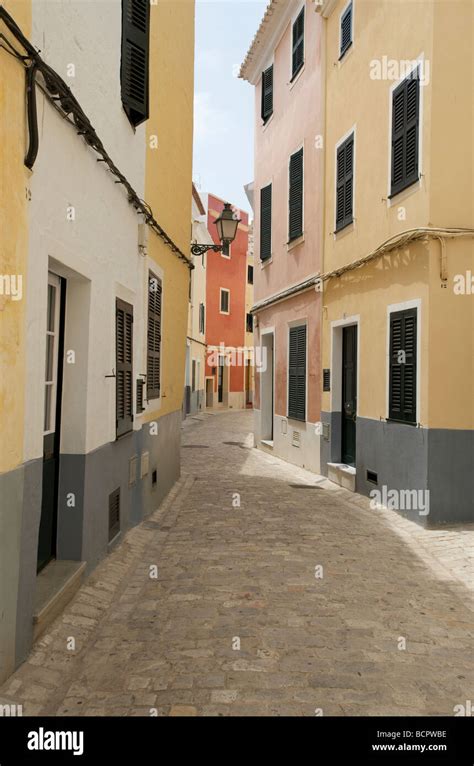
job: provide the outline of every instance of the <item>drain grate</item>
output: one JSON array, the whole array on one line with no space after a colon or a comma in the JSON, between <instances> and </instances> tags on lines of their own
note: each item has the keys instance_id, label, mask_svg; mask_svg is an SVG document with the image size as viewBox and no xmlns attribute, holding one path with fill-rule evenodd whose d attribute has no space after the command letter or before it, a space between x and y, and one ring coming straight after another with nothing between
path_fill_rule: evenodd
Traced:
<instances>
[{"instance_id":1,"label":"drain grate","mask_svg":"<svg viewBox=\"0 0 474 766\"><path fill-rule=\"evenodd\" d=\"M186 448L193 449L206 449L210 447L207 445L191 444L187 444L189 445L182 445L183 450L184 449Z\"/></svg>"},{"instance_id":2,"label":"drain grate","mask_svg":"<svg viewBox=\"0 0 474 766\"><path fill-rule=\"evenodd\" d=\"M223 444L231 446L237 446L246 449L248 449L244 442L228 441L224 441Z\"/></svg>"}]
</instances>

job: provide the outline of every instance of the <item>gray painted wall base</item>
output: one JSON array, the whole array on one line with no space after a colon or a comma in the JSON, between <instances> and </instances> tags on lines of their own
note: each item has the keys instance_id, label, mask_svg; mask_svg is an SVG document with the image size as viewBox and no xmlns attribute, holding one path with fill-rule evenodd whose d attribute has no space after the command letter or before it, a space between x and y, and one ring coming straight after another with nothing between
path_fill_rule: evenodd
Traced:
<instances>
[{"instance_id":1,"label":"gray painted wall base","mask_svg":"<svg viewBox=\"0 0 474 766\"><path fill-rule=\"evenodd\" d=\"M120 522L122 534L157 509L180 475L180 451L182 412L178 411L159 418L150 429L150 424L86 455L60 455L57 539L57 559L86 561L86 573L90 573L109 550L109 494L120 487ZM41 514L43 459L38 459L0 477L0 683L25 659L31 647L36 579L38 533ZM147 473L141 479L141 457L147 451L149 455ZM135 480L131 482L130 460L136 458ZM152 481L156 471L156 482Z\"/></svg>"},{"instance_id":2,"label":"gray painted wall base","mask_svg":"<svg viewBox=\"0 0 474 766\"><path fill-rule=\"evenodd\" d=\"M398 511L408 518L428 527L451 523L474 522L474 431L417 428L409 425L379 421L358 417L356 429L356 491L368 497L372 489L419 490L429 490L429 515L423 515L416 511ZM341 461L341 412L323 412L321 422L330 424L330 440L321 439L321 470L324 475L328 474L327 463ZM377 485L367 480L367 470L377 474Z\"/></svg>"}]
</instances>

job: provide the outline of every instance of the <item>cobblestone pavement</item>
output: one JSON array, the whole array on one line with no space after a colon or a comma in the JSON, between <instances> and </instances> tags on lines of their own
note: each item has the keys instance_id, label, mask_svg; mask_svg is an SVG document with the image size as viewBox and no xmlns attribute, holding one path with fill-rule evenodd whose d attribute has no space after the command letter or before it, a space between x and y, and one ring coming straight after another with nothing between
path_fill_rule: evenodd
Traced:
<instances>
[{"instance_id":1,"label":"cobblestone pavement","mask_svg":"<svg viewBox=\"0 0 474 766\"><path fill-rule=\"evenodd\" d=\"M474 634L466 548L473 529L428 532L390 512L369 510L366 500L250 447L251 412L200 416L187 422L183 430L183 475L158 512L128 533L122 544L101 563L16 673L0 689L1 700L24 704L25 715L316 715L453 715L453 708L473 698L472 648ZM290 486L313 484L314 490Z\"/></svg>"}]
</instances>

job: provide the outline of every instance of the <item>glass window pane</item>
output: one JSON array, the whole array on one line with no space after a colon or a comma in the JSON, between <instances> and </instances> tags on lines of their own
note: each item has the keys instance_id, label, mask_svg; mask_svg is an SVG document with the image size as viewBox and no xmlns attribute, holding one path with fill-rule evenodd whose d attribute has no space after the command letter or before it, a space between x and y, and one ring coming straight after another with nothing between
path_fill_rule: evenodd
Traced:
<instances>
[{"instance_id":1,"label":"glass window pane","mask_svg":"<svg viewBox=\"0 0 474 766\"><path fill-rule=\"evenodd\" d=\"M47 321L47 329L50 331L54 331L55 304L56 296L56 289L54 285L48 284L48 298Z\"/></svg>"},{"instance_id":2,"label":"glass window pane","mask_svg":"<svg viewBox=\"0 0 474 766\"><path fill-rule=\"evenodd\" d=\"M51 404L52 390L52 386L46 384L45 389L45 410L44 427L44 431L46 432L51 430L50 424L51 416Z\"/></svg>"},{"instance_id":3,"label":"glass window pane","mask_svg":"<svg viewBox=\"0 0 474 766\"><path fill-rule=\"evenodd\" d=\"M46 363L45 378L46 382L53 382L53 369L54 347L54 335L47 335L46 338L47 342L46 351Z\"/></svg>"}]
</instances>

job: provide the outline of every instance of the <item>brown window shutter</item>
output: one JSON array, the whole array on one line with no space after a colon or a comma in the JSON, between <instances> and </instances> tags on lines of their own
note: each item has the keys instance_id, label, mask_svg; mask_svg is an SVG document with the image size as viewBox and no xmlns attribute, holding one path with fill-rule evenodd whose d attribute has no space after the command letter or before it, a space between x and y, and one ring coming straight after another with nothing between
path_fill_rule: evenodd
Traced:
<instances>
[{"instance_id":1,"label":"brown window shutter","mask_svg":"<svg viewBox=\"0 0 474 766\"><path fill-rule=\"evenodd\" d=\"M133 306L117 298L116 305L116 433L117 437L133 430Z\"/></svg>"},{"instance_id":2,"label":"brown window shutter","mask_svg":"<svg viewBox=\"0 0 474 766\"><path fill-rule=\"evenodd\" d=\"M162 302L162 281L151 272L149 272L148 311L147 354L147 396L148 400L160 397L161 356L161 324Z\"/></svg>"},{"instance_id":3,"label":"brown window shutter","mask_svg":"<svg viewBox=\"0 0 474 766\"><path fill-rule=\"evenodd\" d=\"M150 5L149 0L122 0L122 47L121 70L121 95L124 108L132 125L137 126L149 118L149 47Z\"/></svg>"}]
</instances>

